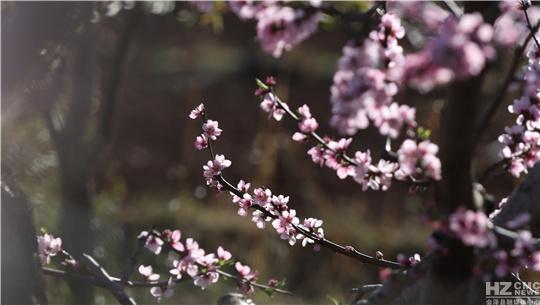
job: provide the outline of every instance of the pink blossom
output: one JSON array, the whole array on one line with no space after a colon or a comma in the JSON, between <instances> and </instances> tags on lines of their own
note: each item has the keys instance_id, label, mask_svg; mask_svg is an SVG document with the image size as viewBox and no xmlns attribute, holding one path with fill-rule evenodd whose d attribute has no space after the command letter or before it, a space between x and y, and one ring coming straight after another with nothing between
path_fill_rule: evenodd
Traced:
<instances>
[{"instance_id":1,"label":"pink blossom","mask_svg":"<svg viewBox=\"0 0 540 305\"><path fill-rule=\"evenodd\" d=\"M279 215L281 211L286 211L288 208L289 196L277 195L279 196L272 196L272 197L271 201L272 205L267 205L268 209L276 215Z\"/></svg>"},{"instance_id":2,"label":"pink blossom","mask_svg":"<svg viewBox=\"0 0 540 305\"><path fill-rule=\"evenodd\" d=\"M211 185L215 177L221 174L222 170L231 166L232 162L228 160L222 155L216 155L214 160L212 161L208 161L207 165L203 166L203 170L204 170L203 174L207 181L207 185Z\"/></svg>"},{"instance_id":3,"label":"pink blossom","mask_svg":"<svg viewBox=\"0 0 540 305\"><path fill-rule=\"evenodd\" d=\"M207 122L203 124L202 128L206 137L210 139L214 140L218 139L216 138L221 135L222 131L218 126L218 121L208 120Z\"/></svg>"},{"instance_id":4,"label":"pink blossom","mask_svg":"<svg viewBox=\"0 0 540 305\"><path fill-rule=\"evenodd\" d=\"M242 216L246 216L249 209L253 204L253 199L252 199L250 194L246 193L251 185L250 183L246 183L244 180L240 180L238 183L237 189L244 194L240 197L232 193L230 194L233 195L233 200L232 198L233 203L237 203L239 205L238 214L238 215Z\"/></svg>"},{"instance_id":5,"label":"pink blossom","mask_svg":"<svg viewBox=\"0 0 540 305\"><path fill-rule=\"evenodd\" d=\"M392 138L397 138L403 126L416 126L415 117L415 109L410 107L406 105L401 105L401 106L396 103L393 103L388 106L384 106L379 109L379 111L371 111L372 120L374 121L374 125L378 127L381 135L389 136Z\"/></svg>"},{"instance_id":6,"label":"pink blossom","mask_svg":"<svg viewBox=\"0 0 540 305\"><path fill-rule=\"evenodd\" d=\"M255 210L252 214L252 221L256 224L257 228L262 229L264 229L266 226L266 222L270 221L272 219L268 217L262 212L257 210Z\"/></svg>"},{"instance_id":7,"label":"pink blossom","mask_svg":"<svg viewBox=\"0 0 540 305\"><path fill-rule=\"evenodd\" d=\"M231 253L220 246L219 246L217 250L217 256L219 260L223 261L227 261L231 259L232 257Z\"/></svg>"},{"instance_id":8,"label":"pink blossom","mask_svg":"<svg viewBox=\"0 0 540 305\"><path fill-rule=\"evenodd\" d=\"M160 275L158 274L153 273L153 269L152 266L148 265L149 266L140 265L138 269L139 272L143 277L145 281L157 281L160 277Z\"/></svg>"},{"instance_id":9,"label":"pink blossom","mask_svg":"<svg viewBox=\"0 0 540 305\"><path fill-rule=\"evenodd\" d=\"M204 149L208 147L208 139L204 134L200 134L202 135L196 137L196 139L194 143L194 147L198 150L200 150Z\"/></svg>"},{"instance_id":10,"label":"pink blossom","mask_svg":"<svg viewBox=\"0 0 540 305\"><path fill-rule=\"evenodd\" d=\"M393 175L398 168L398 164L385 160L379 160L376 169L371 170L376 174L371 176L369 184L372 189L377 190L382 189L380 190L386 191L390 187L392 180Z\"/></svg>"},{"instance_id":11,"label":"pink blossom","mask_svg":"<svg viewBox=\"0 0 540 305\"><path fill-rule=\"evenodd\" d=\"M250 267L247 265L243 265L239 262L236 262L235 264L235 268L243 280L251 281L255 279L257 277L257 273L256 271L252 271Z\"/></svg>"},{"instance_id":12,"label":"pink blossom","mask_svg":"<svg viewBox=\"0 0 540 305\"><path fill-rule=\"evenodd\" d=\"M449 15L447 11L434 3L422 1L387 1L387 10L395 15L399 16L418 26L418 28L429 32L435 32Z\"/></svg>"},{"instance_id":13,"label":"pink blossom","mask_svg":"<svg viewBox=\"0 0 540 305\"><path fill-rule=\"evenodd\" d=\"M511 253L514 256L518 256L527 255L534 251L534 239L530 231L526 230L523 230L518 232L517 237L515 241L514 248Z\"/></svg>"},{"instance_id":14,"label":"pink blossom","mask_svg":"<svg viewBox=\"0 0 540 305\"><path fill-rule=\"evenodd\" d=\"M484 212L467 210L461 208L449 217L449 227L462 241L465 245L479 247L485 247L494 243L494 238L493 234L488 227L488 219Z\"/></svg>"},{"instance_id":15,"label":"pink blossom","mask_svg":"<svg viewBox=\"0 0 540 305\"><path fill-rule=\"evenodd\" d=\"M415 140L407 139L402 144L402 145L398 151L398 158L401 172L406 176L420 177L425 176L437 180L441 179L441 164L439 159L436 155L438 151L438 146L426 140L416 144Z\"/></svg>"},{"instance_id":16,"label":"pink blossom","mask_svg":"<svg viewBox=\"0 0 540 305\"><path fill-rule=\"evenodd\" d=\"M525 86L524 95L514 101L512 105L508 107L510 113L517 115L515 126L505 128L505 133L498 137L499 142L505 145L501 151L502 157L507 160L509 165L508 169L514 176L518 177L523 173L527 173L528 169L534 166L540 159L540 62L534 61L529 62L526 68L525 79Z\"/></svg>"},{"instance_id":17,"label":"pink blossom","mask_svg":"<svg viewBox=\"0 0 540 305\"><path fill-rule=\"evenodd\" d=\"M238 215L243 217L247 215L249 209L253 204L253 200L250 194L245 193L242 198L238 201L239 208L238 211Z\"/></svg>"},{"instance_id":18,"label":"pink blossom","mask_svg":"<svg viewBox=\"0 0 540 305\"><path fill-rule=\"evenodd\" d=\"M183 252L185 249L183 243L180 241L181 237L181 231L179 230L169 231L171 230L164 230L162 234L162 235L172 248L178 251Z\"/></svg>"},{"instance_id":19,"label":"pink blossom","mask_svg":"<svg viewBox=\"0 0 540 305\"><path fill-rule=\"evenodd\" d=\"M160 254L161 252L163 243L164 243L162 239L151 234L150 235L147 231L143 231L139 234L138 239L145 238L146 242L145 241L145 246L148 250L156 255Z\"/></svg>"},{"instance_id":20,"label":"pink blossom","mask_svg":"<svg viewBox=\"0 0 540 305\"><path fill-rule=\"evenodd\" d=\"M203 267L204 273L198 274L193 276L195 285L200 287L203 291L205 289L210 285L216 283L219 279L219 273L215 270L217 270L216 264L218 261L213 253L205 256L199 259L199 263Z\"/></svg>"},{"instance_id":21,"label":"pink blossom","mask_svg":"<svg viewBox=\"0 0 540 305\"><path fill-rule=\"evenodd\" d=\"M50 264L50 257L55 256L62 250L62 241L61 239L50 234L47 233L37 237L38 253L40 259L42 264Z\"/></svg>"},{"instance_id":22,"label":"pink blossom","mask_svg":"<svg viewBox=\"0 0 540 305\"><path fill-rule=\"evenodd\" d=\"M462 79L479 74L489 60L493 59L495 55L495 49L490 45L493 37L493 30L492 26L484 22L482 16L478 13L463 15L460 19L449 17L441 27L439 34L427 43L424 49L415 54L408 55L405 60L406 64L404 75L405 80L411 85L423 91L427 91L439 83L444 83L456 79Z\"/></svg>"},{"instance_id":23,"label":"pink blossom","mask_svg":"<svg viewBox=\"0 0 540 305\"><path fill-rule=\"evenodd\" d=\"M299 128L303 134L309 134L312 132L316 131L318 127L318 124L315 118L309 117L311 118L306 118L302 120L299 124Z\"/></svg>"},{"instance_id":24,"label":"pink blossom","mask_svg":"<svg viewBox=\"0 0 540 305\"><path fill-rule=\"evenodd\" d=\"M279 105L275 100L275 96L272 94L266 94L263 100L260 105L261 109L268 113L269 117L273 117L276 121L280 121L285 113L285 112Z\"/></svg>"},{"instance_id":25,"label":"pink blossom","mask_svg":"<svg viewBox=\"0 0 540 305\"><path fill-rule=\"evenodd\" d=\"M237 185L238 190L239 190L244 193L248 191L251 185L251 184L244 181L245 180L240 180Z\"/></svg>"},{"instance_id":26,"label":"pink blossom","mask_svg":"<svg viewBox=\"0 0 540 305\"><path fill-rule=\"evenodd\" d=\"M174 268L170 270L170 273L175 276L179 279L182 278L182 273L185 273L192 277L196 275L198 271L198 264L200 260L204 257L205 253L203 249L199 248L198 243L191 238L187 238L185 246L186 250L186 255L179 260L174 260L173 263Z\"/></svg>"},{"instance_id":27,"label":"pink blossom","mask_svg":"<svg viewBox=\"0 0 540 305\"><path fill-rule=\"evenodd\" d=\"M365 189L363 190L367 189L367 183L365 183L367 178L369 179L369 177L366 177L368 175L371 164L371 160L370 151L368 150L365 152L361 152L359 151L355 153L355 160L357 164L356 168L355 169L354 176L353 176L355 181L363 185L365 185Z\"/></svg>"},{"instance_id":28,"label":"pink blossom","mask_svg":"<svg viewBox=\"0 0 540 305\"><path fill-rule=\"evenodd\" d=\"M404 63L403 56L403 50L397 41L404 36L404 30L399 19L391 14L385 14L381 19L378 29L370 33L369 38L365 40L361 46L348 45L343 48L343 55L338 63L338 69L334 76L334 83L331 89L332 114L331 125L337 128L342 134L353 135L359 130L369 127L369 119L377 121L376 125L386 134L395 134L395 130L400 128L403 122L402 116L396 114L392 118L397 120L390 122L389 114L394 114L385 107L391 104L393 97L398 91L397 82L401 77L401 70Z\"/></svg>"},{"instance_id":29,"label":"pink blossom","mask_svg":"<svg viewBox=\"0 0 540 305\"><path fill-rule=\"evenodd\" d=\"M305 104L298 108L298 112L301 118L306 119L311 118L312 116L310 110L310 108Z\"/></svg>"},{"instance_id":30,"label":"pink blossom","mask_svg":"<svg viewBox=\"0 0 540 305\"><path fill-rule=\"evenodd\" d=\"M162 298L169 298L173 296L174 292L173 288L175 284L171 277L169 279L167 285L168 286L163 287L155 286L157 287L152 287L150 290L151 295L157 298L159 302Z\"/></svg>"},{"instance_id":31,"label":"pink blossom","mask_svg":"<svg viewBox=\"0 0 540 305\"><path fill-rule=\"evenodd\" d=\"M501 1L499 6L501 13L494 24L494 38L495 42L504 47L513 47L518 44L523 42L528 32L527 24L522 9L515 5L516 1ZM532 20L538 20L540 17L540 8L533 6L527 9L529 15Z\"/></svg>"},{"instance_id":32,"label":"pink blossom","mask_svg":"<svg viewBox=\"0 0 540 305\"><path fill-rule=\"evenodd\" d=\"M350 176L355 176L356 172L355 168L354 166L349 164L344 164L342 161L335 166L336 173L337 175L340 179L344 179Z\"/></svg>"},{"instance_id":33,"label":"pink blossom","mask_svg":"<svg viewBox=\"0 0 540 305\"><path fill-rule=\"evenodd\" d=\"M292 137L293 141L301 143L304 143L307 139L307 135L303 133L299 132L295 132Z\"/></svg>"},{"instance_id":34,"label":"pink blossom","mask_svg":"<svg viewBox=\"0 0 540 305\"><path fill-rule=\"evenodd\" d=\"M311 233L315 236L320 239L324 238L324 231L322 227L323 221L315 218L305 218L304 221L302 225L303 229L304 229ZM304 235L303 233L299 233L296 237L297 240L302 240L302 246L304 247L308 244L312 244L316 241L309 237ZM316 248L318 251L318 244Z\"/></svg>"},{"instance_id":35,"label":"pink blossom","mask_svg":"<svg viewBox=\"0 0 540 305\"><path fill-rule=\"evenodd\" d=\"M194 108L191 112L189 116L192 119L196 119L202 117L204 113L204 104L201 103L201 104Z\"/></svg>"},{"instance_id":36,"label":"pink blossom","mask_svg":"<svg viewBox=\"0 0 540 305\"><path fill-rule=\"evenodd\" d=\"M381 17L381 21L379 25L378 30L370 33L370 37L371 39L380 41L382 43L393 44L397 44L397 39L402 39L405 35L405 29L401 25L401 21L395 15L391 14L386 14Z\"/></svg>"},{"instance_id":37,"label":"pink blossom","mask_svg":"<svg viewBox=\"0 0 540 305\"><path fill-rule=\"evenodd\" d=\"M272 191L268 189L258 188L253 191L253 195L254 203L263 206L271 202L272 196Z\"/></svg>"},{"instance_id":38,"label":"pink blossom","mask_svg":"<svg viewBox=\"0 0 540 305\"><path fill-rule=\"evenodd\" d=\"M295 244L296 240L295 236L296 230L294 226L299 224L299 220L296 216L296 211L293 209L287 210L282 212L280 216L272 222L273 227L275 228L277 233L279 234L281 239L288 240L291 246Z\"/></svg>"},{"instance_id":39,"label":"pink blossom","mask_svg":"<svg viewBox=\"0 0 540 305\"><path fill-rule=\"evenodd\" d=\"M260 12L264 7L261 2L250 0L243 1L233 0L229 0L228 2L230 10L233 12L241 19L246 20L255 18L258 12Z\"/></svg>"},{"instance_id":40,"label":"pink blossom","mask_svg":"<svg viewBox=\"0 0 540 305\"><path fill-rule=\"evenodd\" d=\"M319 145L313 147L307 152L311 157L312 161L320 166L324 165L325 160L324 158L324 154L325 150Z\"/></svg>"},{"instance_id":41,"label":"pink blossom","mask_svg":"<svg viewBox=\"0 0 540 305\"><path fill-rule=\"evenodd\" d=\"M277 58L281 56L284 51L289 51L316 31L317 25L322 16L318 13L308 13L301 9L294 9L288 6L272 5L260 11L256 16L258 20L257 27L257 36L261 44L262 49Z\"/></svg>"},{"instance_id":42,"label":"pink blossom","mask_svg":"<svg viewBox=\"0 0 540 305\"><path fill-rule=\"evenodd\" d=\"M329 149L325 150L324 158L326 166L336 170L341 166L340 154L345 153L349 145L350 145L352 141L351 137L347 139L343 138L337 141L329 141L327 144Z\"/></svg>"}]
</instances>

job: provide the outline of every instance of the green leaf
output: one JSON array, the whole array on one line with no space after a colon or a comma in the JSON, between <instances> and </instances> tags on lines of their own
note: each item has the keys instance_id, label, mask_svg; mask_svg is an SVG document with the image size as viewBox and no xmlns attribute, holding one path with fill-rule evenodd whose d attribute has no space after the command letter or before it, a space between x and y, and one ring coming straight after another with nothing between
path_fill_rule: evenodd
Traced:
<instances>
[{"instance_id":1,"label":"green leaf","mask_svg":"<svg viewBox=\"0 0 540 305\"><path fill-rule=\"evenodd\" d=\"M256 77L256 82L258 87L263 90L269 90L269 87L263 82L257 78Z\"/></svg>"},{"instance_id":2,"label":"green leaf","mask_svg":"<svg viewBox=\"0 0 540 305\"><path fill-rule=\"evenodd\" d=\"M270 288L266 288L268 289L264 289L263 291L267 296L271 298L271 296L272 298L275 292L275 290Z\"/></svg>"},{"instance_id":3,"label":"green leaf","mask_svg":"<svg viewBox=\"0 0 540 305\"><path fill-rule=\"evenodd\" d=\"M422 140L426 140L430 138L431 134L431 130L427 128L421 127L420 126L417 130L417 134L420 139Z\"/></svg>"},{"instance_id":4,"label":"green leaf","mask_svg":"<svg viewBox=\"0 0 540 305\"><path fill-rule=\"evenodd\" d=\"M331 301L332 305L342 305L342 303L335 298L329 295L327 295L327 298Z\"/></svg>"}]
</instances>

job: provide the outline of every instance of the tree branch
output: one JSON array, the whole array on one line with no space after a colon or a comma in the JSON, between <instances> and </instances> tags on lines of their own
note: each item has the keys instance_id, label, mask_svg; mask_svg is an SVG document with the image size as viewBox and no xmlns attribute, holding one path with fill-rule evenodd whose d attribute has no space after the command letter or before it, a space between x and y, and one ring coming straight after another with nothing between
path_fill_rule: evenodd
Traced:
<instances>
[{"instance_id":1,"label":"tree branch","mask_svg":"<svg viewBox=\"0 0 540 305\"><path fill-rule=\"evenodd\" d=\"M350 246L343 246L336 243L325 238L321 238L297 225L292 226L299 232L313 240L321 246L340 254L345 255L366 264L374 265L380 267L385 267L395 269L405 268L402 264L396 262L383 259L378 259L372 256L362 253ZM227 181L223 175L218 175L216 177L220 184L228 191L242 198L245 193L235 187L228 181ZM274 219L278 218L277 217L261 206L257 204L253 204L250 208L255 209L263 213L267 217ZM208 150L210 153L211 160L215 159L214 151L211 139L208 139ZM285 105L285 111L288 111L289 115L298 121L298 117ZM208 120L206 108L203 113L204 121ZM316 133L311 133L317 135Z\"/></svg>"},{"instance_id":2,"label":"tree branch","mask_svg":"<svg viewBox=\"0 0 540 305\"><path fill-rule=\"evenodd\" d=\"M89 270L113 295L120 304L125 305L136 305L136 302L123 291L122 285L114 281L114 279L108 274L106 270L101 267L98 262L93 259L90 255L83 254L81 258L82 262Z\"/></svg>"},{"instance_id":3,"label":"tree branch","mask_svg":"<svg viewBox=\"0 0 540 305\"><path fill-rule=\"evenodd\" d=\"M125 270L122 275L120 282L120 285L125 286L128 281L129 278L136 268L136 266L139 260L139 258L141 254L148 237L142 237L137 240L137 244L136 248L134 252L130 258L128 265L127 265Z\"/></svg>"},{"instance_id":4,"label":"tree branch","mask_svg":"<svg viewBox=\"0 0 540 305\"><path fill-rule=\"evenodd\" d=\"M515 218L519 215L525 213L529 213L530 217L529 225L534 236L540 236L540 188L538 187L540 184L540 163L537 163L530 171L524 182L509 196L507 201L503 206L500 211L495 217L493 221L496 226L507 227L507 223Z\"/></svg>"}]
</instances>

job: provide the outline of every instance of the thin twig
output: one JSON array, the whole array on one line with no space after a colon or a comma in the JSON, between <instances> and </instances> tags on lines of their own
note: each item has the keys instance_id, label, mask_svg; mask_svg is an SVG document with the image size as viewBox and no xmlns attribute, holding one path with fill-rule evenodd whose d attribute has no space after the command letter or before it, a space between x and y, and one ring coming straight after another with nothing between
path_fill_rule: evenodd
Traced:
<instances>
[{"instance_id":1,"label":"thin twig","mask_svg":"<svg viewBox=\"0 0 540 305\"><path fill-rule=\"evenodd\" d=\"M280 293L288 295L294 295L292 292L285 290L273 287L255 282L249 282L249 284L255 287L265 290L271 290ZM239 277L224 271L218 268L217 272L221 275L227 278L232 279L239 281L245 281L245 280Z\"/></svg>"},{"instance_id":2,"label":"thin twig","mask_svg":"<svg viewBox=\"0 0 540 305\"><path fill-rule=\"evenodd\" d=\"M501 159L484 170L484 172L477 178L477 182L480 183L482 183L489 178L490 178L492 172L496 171L498 169L503 165L507 164L508 163L508 159Z\"/></svg>"},{"instance_id":3,"label":"thin twig","mask_svg":"<svg viewBox=\"0 0 540 305\"><path fill-rule=\"evenodd\" d=\"M112 277L108 274L106 270L100 266L98 262L89 255L84 253L81 258L82 262L99 281L109 290L120 304L125 305L136 305L136 302L132 298L127 295L123 289L122 285L114 281Z\"/></svg>"},{"instance_id":4,"label":"thin twig","mask_svg":"<svg viewBox=\"0 0 540 305\"><path fill-rule=\"evenodd\" d=\"M512 273L511 272L511 277L515 280L521 283L523 287L529 291L530 293L530 295L523 296L526 297L524 298L530 299L530 296L536 296L540 295L540 293L537 291L528 286L527 283L523 282L516 274ZM530 303L533 304L535 303ZM527 304L529 304L528 302Z\"/></svg>"},{"instance_id":5,"label":"thin twig","mask_svg":"<svg viewBox=\"0 0 540 305\"><path fill-rule=\"evenodd\" d=\"M134 252L130 258L127 266L121 277L120 285L125 286L129 278L136 268L136 267L145 244L148 238L148 236L145 237L142 237L138 239L136 248Z\"/></svg>"},{"instance_id":6,"label":"thin twig","mask_svg":"<svg viewBox=\"0 0 540 305\"><path fill-rule=\"evenodd\" d=\"M495 225L491 223L488 225L492 228L494 233L498 236L506 239L514 241L520 238L518 233L500 226ZM534 249L539 250L540 250L540 239L536 238L532 238L530 242L530 243Z\"/></svg>"},{"instance_id":7,"label":"thin twig","mask_svg":"<svg viewBox=\"0 0 540 305\"><path fill-rule=\"evenodd\" d=\"M449 0L443 0L444 3L449 10L455 17L460 18L463 16L463 10L457 5L455 1Z\"/></svg>"},{"instance_id":8,"label":"thin twig","mask_svg":"<svg viewBox=\"0 0 540 305\"><path fill-rule=\"evenodd\" d=\"M43 267L42 270L43 274L54 277L61 278L66 280L86 282L97 287L106 288L104 284L93 276L88 275L45 267ZM163 280L161 281L126 281L124 285L129 288L154 287L161 287L169 285L169 280ZM172 282L176 284L184 282L191 280L190 278L184 277L180 279L174 279ZM110 280L115 283L121 284L122 279L115 277L109 277Z\"/></svg>"},{"instance_id":9,"label":"thin twig","mask_svg":"<svg viewBox=\"0 0 540 305\"><path fill-rule=\"evenodd\" d=\"M540 50L540 43L537 39L535 35L536 35L536 31L538 31L538 25L536 29L534 28L533 27L531 22L529 16L527 9L523 9L527 24L529 30L532 35L532 37L536 44L539 50Z\"/></svg>"},{"instance_id":10,"label":"thin twig","mask_svg":"<svg viewBox=\"0 0 540 305\"><path fill-rule=\"evenodd\" d=\"M394 269L399 269L405 267L401 264L396 262L383 259L378 259L372 256L362 253L350 246L345 247L340 245L325 238L321 238L297 225L292 225L295 229L307 237L313 240L318 244L335 252L355 259L367 264L369 264L381 267L386 267ZM242 198L245 193L233 186L230 182L226 180L222 174L215 177L222 186L228 191ZM256 209L263 213L267 217L276 219L277 217L261 206L257 204L253 204L250 208ZM208 139L208 149L213 160L215 157L211 139ZM298 119L298 117L286 106L285 111L288 111L292 118ZM205 108L204 115L204 121L208 120Z\"/></svg>"}]
</instances>

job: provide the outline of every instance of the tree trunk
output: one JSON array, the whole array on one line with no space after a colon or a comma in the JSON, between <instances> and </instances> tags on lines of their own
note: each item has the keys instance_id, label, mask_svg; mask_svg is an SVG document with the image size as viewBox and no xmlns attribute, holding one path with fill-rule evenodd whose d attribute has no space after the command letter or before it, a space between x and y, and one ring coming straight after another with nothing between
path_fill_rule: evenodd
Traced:
<instances>
[{"instance_id":1,"label":"tree trunk","mask_svg":"<svg viewBox=\"0 0 540 305\"><path fill-rule=\"evenodd\" d=\"M36 233L32 214L32 210L25 194L20 191L11 177L7 177L6 172L9 172L6 166L2 164L2 170L1 197L2 201L1 210L1 237L2 241L1 254L1 296L2 304L47 304L47 300L44 292L41 275L39 258L37 254L37 250Z\"/></svg>"}]
</instances>

